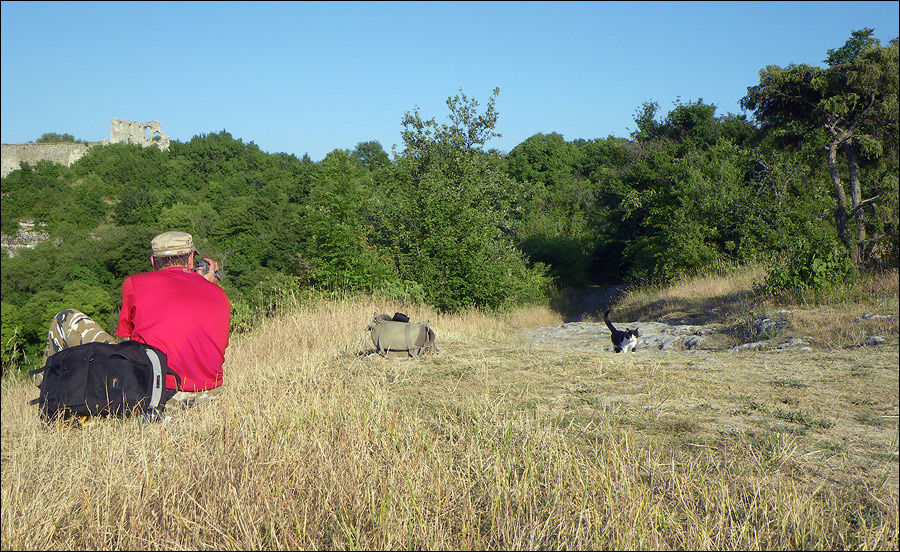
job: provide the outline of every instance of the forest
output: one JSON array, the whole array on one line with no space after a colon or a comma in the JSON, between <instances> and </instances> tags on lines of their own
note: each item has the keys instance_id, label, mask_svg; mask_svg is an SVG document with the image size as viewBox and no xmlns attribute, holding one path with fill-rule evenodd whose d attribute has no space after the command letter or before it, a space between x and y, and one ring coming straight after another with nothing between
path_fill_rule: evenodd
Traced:
<instances>
[{"instance_id":1,"label":"forest","mask_svg":"<svg viewBox=\"0 0 900 552\"><path fill-rule=\"evenodd\" d=\"M468 308L496 309L548 300L554 290L591 283L662 284L687 275L718 272L753 262L769 267L767 286L779 294L821 290L871 272L898 267L898 39L883 46L870 29L855 30L844 44L824 52L822 65L766 66L741 102L742 114L718 114L714 104L676 99L668 113L652 100L636 107L632 136L566 140L558 133L534 134L505 154L489 146L498 135L497 88L483 104L461 91L447 99L447 118L439 119L413 109L400 117L402 149L389 156L378 141L361 141L352 149L336 149L319 161L284 153L270 153L223 130L172 142L168 151L119 143L95 147L69 168L43 161L2 178L2 234L16 235L20 221L34 220L49 238L12 256L2 250L2 359L4 370L33 367L39 361L50 317L64 308L79 308L114 333L124 278L149 269L149 240L168 229L191 232L202 255L217 259L225 275L221 282L232 303L232 331L245 331L289 297L336 293L375 293L404 303L423 302L447 312ZM48 133L45 137L75 141L70 134Z\"/></svg>"}]
</instances>

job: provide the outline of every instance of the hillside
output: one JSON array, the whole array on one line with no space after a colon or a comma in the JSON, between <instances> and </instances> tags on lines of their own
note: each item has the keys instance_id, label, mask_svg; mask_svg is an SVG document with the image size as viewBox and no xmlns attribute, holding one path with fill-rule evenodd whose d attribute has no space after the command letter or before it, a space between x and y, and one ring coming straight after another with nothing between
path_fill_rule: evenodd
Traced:
<instances>
[{"instance_id":1,"label":"hillside","mask_svg":"<svg viewBox=\"0 0 900 552\"><path fill-rule=\"evenodd\" d=\"M254 332L234 336L226 358L226 387L221 400L173 415L169 423L143 425L131 420L98 420L80 430L45 428L27 401L37 394L32 381L5 377L2 390L2 548L140 549L161 548L362 548L366 549L679 548L752 549L841 548L898 548L898 406L897 284L894 272L892 292L868 302L831 304L833 317L818 317L820 332L835 332L856 309L891 318L861 319L891 338L875 346L813 344L810 350L640 350L625 356L602 349L547 347L529 340L523 332L563 326L564 315L544 307L514 310L502 315L469 311L453 314L362 298L300 305L264 322ZM397 310L431 324L437 333L440 353L406 361L378 357L364 329L373 313ZM639 312L669 294L659 318L677 306L671 288L661 295L621 297L615 312ZM795 323L822 306L794 305ZM784 337L799 331L787 326Z\"/></svg>"}]
</instances>

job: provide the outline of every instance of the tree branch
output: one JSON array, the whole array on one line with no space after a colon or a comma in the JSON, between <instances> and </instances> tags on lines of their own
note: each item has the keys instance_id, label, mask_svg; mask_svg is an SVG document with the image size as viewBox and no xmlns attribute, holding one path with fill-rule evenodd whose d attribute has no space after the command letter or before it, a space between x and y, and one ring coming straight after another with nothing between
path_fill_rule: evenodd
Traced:
<instances>
[{"instance_id":1,"label":"tree branch","mask_svg":"<svg viewBox=\"0 0 900 552\"><path fill-rule=\"evenodd\" d=\"M878 195L860 202L858 205L857 205L850 211L849 216L853 216L864 207L870 204L873 204L876 200L880 198L880 195Z\"/></svg>"},{"instance_id":2,"label":"tree branch","mask_svg":"<svg viewBox=\"0 0 900 552\"><path fill-rule=\"evenodd\" d=\"M880 233L876 233L871 237L861 241L860 243L869 243L877 241L885 237L885 234ZM892 235L893 234L888 233L888 235Z\"/></svg>"}]
</instances>

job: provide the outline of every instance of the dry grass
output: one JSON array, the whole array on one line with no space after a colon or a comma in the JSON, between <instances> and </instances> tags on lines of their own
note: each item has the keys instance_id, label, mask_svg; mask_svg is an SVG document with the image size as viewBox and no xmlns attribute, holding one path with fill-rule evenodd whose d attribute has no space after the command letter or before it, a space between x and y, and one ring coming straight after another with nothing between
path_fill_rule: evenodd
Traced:
<instances>
[{"instance_id":1,"label":"dry grass","mask_svg":"<svg viewBox=\"0 0 900 552\"><path fill-rule=\"evenodd\" d=\"M507 549L534 548L699 549L898 548L898 363L896 346L830 352L613 355L530 349L517 335L518 327L559 324L559 316L539 307L500 316L471 312L453 315L356 299L301 306L247 334L234 336L226 358L226 386L220 400L174 414L167 424L139 424L133 420L96 420L80 430L47 428L27 401L38 393L31 380L4 379L2 393L2 549L396 549ZM373 313L398 310L432 323L441 353L407 362L365 355L373 348L364 330Z\"/></svg>"},{"instance_id":2,"label":"dry grass","mask_svg":"<svg viewBox=\"0 0 900 552\"><path fill-rule=\"evenodd\" d=\"M826 304L805 305L793 310L788 317L791 322L791 327L798 333L809 337L811 342L824 348L835 348L856 347L862 345L868 336L881 336L889 340L895 340L899 332L898 321L900 317L900 300L898 300L898 270L869 277L852 286L837 290Z\"/></svg>"},{"instance_id":3,"label":"dry grass","mask_svg":"<svg viewBox=\"0 0 900 552\"><path fill-rule=\"evenodd\" d=\"M803 338L816 347L835 349L862 346L868 336L882 336L889 342L897 342L900 298L898 291L898 270L894 270L863 278L858 283L833 290L825 296L812 297L797 304L776 300L759 289L766 276L764 267L751 266L723 275L705 276L686 279L666 288L644 288L625 291L616 304L617 318L621 320L651 320L693 323L721 322L730 325L733 338L728 347L763 338L752 328L753 323L776 312L790 323L783 331Z\"/></svg>"},{"instance_id":4,"label":"dry grass","mask_svg":"<svg viewBox=\"0 0 900 552\"><path fill-rule=\"evenodd\" d=\"M618 299L616 307L619 319L636 320L659 319L664 320L686 317L698 322L723 321L747 308L756 296L755 289L765 281L766 268L762 266L748 266L723 275L698 276L684 279L664 288L649 287L629 289Z\"/></svg>"}]
</instances>

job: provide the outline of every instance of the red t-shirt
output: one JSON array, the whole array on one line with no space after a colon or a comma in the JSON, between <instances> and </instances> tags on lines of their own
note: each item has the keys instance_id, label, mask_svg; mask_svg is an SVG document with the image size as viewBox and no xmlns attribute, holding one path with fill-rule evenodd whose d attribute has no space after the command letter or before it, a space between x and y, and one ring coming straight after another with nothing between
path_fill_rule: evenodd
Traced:
<instances>
[{"instance_id":1,"label":"red t-shirt","mask_svg":"<svg viewBox=\"0 0 900 552\"><path fill-rule=\"evenodd\" d=\"M230 303L223 289L195 272L178 266L132 275L124 281L122 288L122 305L116 335L157 347L166 354L169 367L178 373L182 379L181 391L200 391L221 386L223 379L224 352L229 342L230 316ZM168 389L177 389L175 377L168 375L166 385Z\"/></svg>"}]
</instances>

